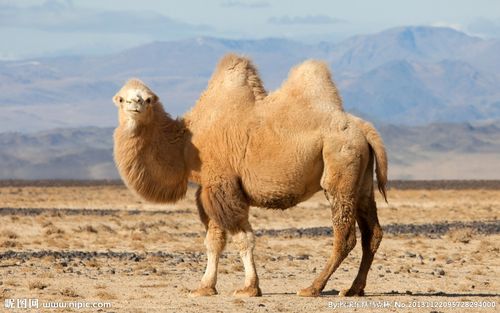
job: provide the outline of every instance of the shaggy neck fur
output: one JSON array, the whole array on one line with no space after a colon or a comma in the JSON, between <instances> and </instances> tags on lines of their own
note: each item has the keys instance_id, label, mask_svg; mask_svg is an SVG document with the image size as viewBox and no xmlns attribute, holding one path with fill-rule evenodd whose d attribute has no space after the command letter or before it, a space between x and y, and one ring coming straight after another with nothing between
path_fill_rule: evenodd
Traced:
<instances>
[{"instance_id":1,"label":"shaggy neck fur","mask_svg":"<svg viewBox=\"0 0 500 313\"><path fill-rule=\"evenodd\" d=\"M184 155L184 150L186 139L186 130L182 121L172 119L163 109L159 102L154 107L151 121L140 123L132 127L122 119L114 134L114 158L121 176L129 188L133 190L147 200L161 203L177 201L186 194L188 179Z\"/></svg>"}]
</instances>

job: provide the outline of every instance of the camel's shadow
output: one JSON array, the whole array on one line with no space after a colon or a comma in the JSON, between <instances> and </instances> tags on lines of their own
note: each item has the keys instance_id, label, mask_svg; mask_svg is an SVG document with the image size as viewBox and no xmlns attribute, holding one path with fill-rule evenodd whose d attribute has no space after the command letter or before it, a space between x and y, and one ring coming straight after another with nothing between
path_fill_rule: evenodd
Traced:
<instances>
[{"instance_id":1,"label":"camel's shadow","mask_svg":"<svg viewBox=\"0 0 500 313\"><path fill-rule=\"evenodd\" d=\"M459 293L439 291L437 292L406 292L390 291L392 292L378 293L369 293L365 296L371 297L369 296L403 296L424 297L499 297L500 295L499 293Z\"/></svg>"},{"instance_id":2,"label":"camel's shadow","mask_svg":"<svg viewBox=\"0 0 500 313\"><path fill-rule=\"evenodd\" d=\"M481 298L496 297L500 297L500 293L458 293L438 291L439 292L418 292L412 293L407 292L389 291L391 292L373 293L368 293L361 297L348 297L344 299L360 299L373 297L400 296L425 297L466 297ZM338 296L340 292L337 290L333 289L331 290L323 291L320 296ZM282 295L286 296L291 295L296 295L296 293L290 292L286 292L282 293L263 293L268 296L275 295Z\"/></svg>"}]
</instances>

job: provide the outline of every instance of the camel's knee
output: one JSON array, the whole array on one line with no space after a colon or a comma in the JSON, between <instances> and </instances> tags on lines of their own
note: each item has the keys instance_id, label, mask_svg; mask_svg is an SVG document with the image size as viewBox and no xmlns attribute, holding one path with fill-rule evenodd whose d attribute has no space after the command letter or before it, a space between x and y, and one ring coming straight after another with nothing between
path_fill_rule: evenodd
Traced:
<instances>
[{"instance_id":1,"label":"camel's knee","mask_svg":"<svg viewBox=\"0 0 500 313\"><path fill-rule=\"evenodd\" d=\"M209 221L208 226L207 234L204 242L208 252L214 252L218 253L222 252L226 244L226 232L213 222L213 221Z\"/></svg>"},{"instance_id":2,"label":"camel's knee","mask_svg":"<svg viewBox=\"0 0 500 313\"><path fill-rule=\"evenodd\" d=\"M247 251L251 251L254 249L255 245L255 237L253 231L249 231L245 232L242 232L244 231L236 233L233 237L233 241L235 244L237 248L240 253L244 253Z\"/></svg>"}]
</instances>

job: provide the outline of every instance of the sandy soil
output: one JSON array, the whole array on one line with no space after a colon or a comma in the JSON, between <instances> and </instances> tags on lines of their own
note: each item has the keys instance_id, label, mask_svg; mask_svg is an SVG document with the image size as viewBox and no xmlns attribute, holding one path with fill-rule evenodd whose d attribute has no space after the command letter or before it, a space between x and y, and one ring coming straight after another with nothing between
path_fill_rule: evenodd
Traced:
<instances>
[{"instance_id":1,"label":"sandy soil","mask_svg":"<svg viewBox=\"0 0 500 313\"><path fill-rule=\"evenodd\" d=\"M361 254L360 242L332 277L321 298L298 298L294 292L308 285L325 263L331 251L331 238L325 230L330 224L329 206L321 194L285 212L252 208L251 219L254 229L258 231L256 259L264 296L260 298L238 299L231 296L232 291L243 283L242 265L232 243L228 246L221 261L218 285L219 295L211 298L188 298L189 290L196 287L204 269L205 263L203 240L204 230L197 216L192 189L184 200L174 205L153 205L142 201L121 186L88 186L84 187L0 187L0 283L1 299L37 298L40 302L57 301L96 301L111 302L113 307L102 312L321 312L341 311L392 312L488 312L496 309L428 307L400 309L395 304L424 305L457 302L462 306L493 301L499 306L500 248L500 190L390 190L388 205L378 198L380 221L387 231L371 270L364 298L342 298L337 295L339 290L349 287L356 274ZM375 301L364 303L370 305L386 301L387 308L332 308L333 305L351 304L351 301ZM53 309L43 311L80 312L98 310Z\"/></svg>"}]
</instances>

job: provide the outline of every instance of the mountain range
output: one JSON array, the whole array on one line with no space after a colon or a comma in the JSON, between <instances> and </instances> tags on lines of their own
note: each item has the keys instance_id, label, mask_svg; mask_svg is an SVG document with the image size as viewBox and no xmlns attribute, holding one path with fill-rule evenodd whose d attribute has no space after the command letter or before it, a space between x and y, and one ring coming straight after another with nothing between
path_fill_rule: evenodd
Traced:
<instances>
[{"instance_id":1,"label":"mountain range","mask_svg":"<svg viewBox=\"0 0 500 313\"><path fill-rule=\"evenodd\" d=\"M391 179L499 179L500 163L497 158L500 153L500 127L494 124L475 126L468 123L442 123L415 127L380 124L378 128L385 141L389 157L389 175ZM113 128L86 127L69 129L56 129L29 134L17 133L0 133L0 179L114 179L119 178L112 156L113 139L112 138Z\"/></svg>"},{"instance_id":2,"label":"mountain range","mask_svg":"<svg viewBox=\"0 0 500 313\"><path fill-rule=\"evenodd\" d=\"M500 119L500 49L500 41L481 39L449 28L433 27L400 27L374 34L357 36L338 43L323 42L313 45L281 39L243 40L230 40L205 37L179 41L155 42L117 53L101 56L71 56L0 62L0 83L2 118L0 132L10 131L29 132L61 127L66 128L85 126L109 127L116 124L116 110L110 99L127 79L134 77L142 79L160 95L167 110L175 115L181 114L193 105L204 88L219 58L229 51L251 56L260 71L268 90L276 89L286 77L291 67L308 58L323 59L329 64L344 100L346 109L378 123L418 126L433 123L493 121Z\"/></svg>"},{"instance_id":3,"label":"mountain range","mask_svg":"<svg viewBox=\"0 0 500 313\"><path fill-rule=\"evenodd\" d=\"M429 27L401 27L374 34L357 36L338 43L322 42L314 45L274 38L259 40L230 40L206 37L180 41L154 42L117 53L100 56L71 56L0 62L0 108L2 112L0 121L0 179L118 179L112 156L112 131L117 119L116 108L110 99L124 82L131 77L141 78L159 95L167 111L178 116L193 105L203 90L219 58L227 52L235 52L252 57L268 90L277 89L291 68L309 57L327 61L343 98L346 110L375 123L386 143L390 160L390 179L497 179L500 172L500 70L500 41L481 39L449 28Z\"/></svg>"}]
</instances>

